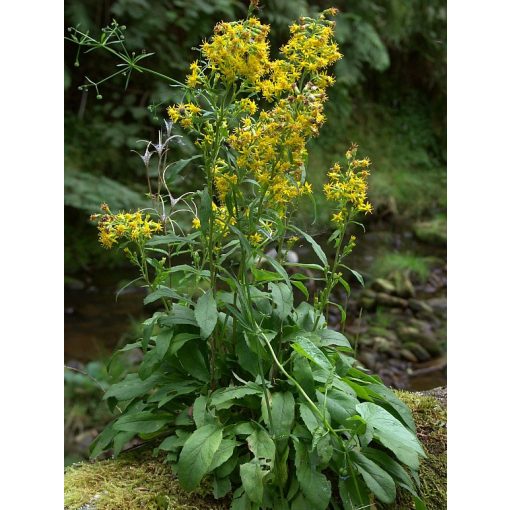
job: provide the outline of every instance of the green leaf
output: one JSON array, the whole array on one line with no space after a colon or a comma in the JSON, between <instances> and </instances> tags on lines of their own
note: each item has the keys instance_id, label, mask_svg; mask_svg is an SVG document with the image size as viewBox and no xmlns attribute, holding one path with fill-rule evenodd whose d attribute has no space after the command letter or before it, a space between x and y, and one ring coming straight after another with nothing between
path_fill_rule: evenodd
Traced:
<instances>
[{"instance_id":1,"label":"green leaf","mask_svg":"<svg viewBox=\"0 0 510 510\"><path fill-rule=\"evenodd\" d=\"M371 508L370 496L365 484L359 475L355 475L355 477L351 476L339 479L339 492L345 510L354 510L367 509Z\"/></svg>"},{"instance_id":2,"label":"green leaf","mask_svg":"<svg viewBox=\"0 0 510 510\"><path fill-rule=\"evenodd\" d=\"M272 299L276 306L275 313L282 321L286 319L290 314L293 304L293 297L292 290L284 283L273 283L269 283L269 287L271 291Z\"/></svg>"},{"instance_id":3,"label":"green leaf","mask_svg":"<svg viewBox=\"0 0 510 510\"><path fill-rule=\"evenodd\" d=\"M251 271L254 277L255 281L259 282L274 281L280 281L284 279L282 276L275 272L269 271L264 269L260 269L253 267Z\"/></svg>"},{"instance_id":4,"label":"green leaf","mask_svg":"<svg viewBox=\"0 0 510 510\"><path fill-rule=\"evenodd\" d=\"M231 483L229 477L223 478L219 478L215 476L213 479L213 494L216 499L224 498L231 490Z\"/></svg>"},{"instance_id":5,"label":"green leaf","mask_svg":"<svg viewBox=\"0 0 510 510\"><path fill-rule=\"evenodd\" d=\"M206 339L211 335L216 325L218 318L218 313L216 303L212 292L210 288L206 293L199 298L196 304L194 312L197 323L200 328L202 338Z\"/></svg>"},{"instance_id":6,"label":"green leaf","mask_svg":"<svg viewBox=\"0 0 510 510\"><path fill-rule=\"evenodd\" d=\"M397 484L409 491L412 495L417 496L415 485L409 475L401 465L384 452L371 448L364 448L362 451L366 457L375 462L391 475Z\"/></svg>"},{"instance_id":7,"label":"green leaf","mask_svg":"<svg viewBox=\"0 0 510 510\"><path fill-rule=\"evenodd\" d=\"M294 350L311 361L318 366L324 369L324 370L331 371L333 368L331 364L325 354L315 345L311 341L304 337L298 336L295 340L291 345Z\"/></svg>"},{"instance_id":8,"label":"green leaf","mask_svg":"<svg viewBox=\"0 0 510 510\"><path fill-rule=\"evenodd\" d=\"M333 345L346 348L352 351L352 348L348 340L342 333L329 329L325 328L317 331L320 336L320 346L328 346Z\"/></svg>"},{"instance_id":9,"label":"green leaf","mask_svg":"<svg viewBox=\"0 0 510 510\"><path fill-rule=\"evenodd\" d=\"M125 432L148 433L157 432L171 421L172 415L168 413L147 411L143 411L138 413L128 414L120 417L115 423L113 427L116 430Z\"/></svg>"},{"instance_id":10,"label":"green leaf","mask_svg":"<svg viewBox=\"0 0 510 510\"><path fill-rule=\"evenodd\" d=\"M239 443L232 439L223 439L218 449L215 453L210 466L210 472L222 465L229 460L232 456L236 447Z\"/></svg>"},{"instance_id":11,"label":"green leaf","mask_svg":"<svg viewBox=\"0 0 510 510\"><path fill-rule=\"evenodd\" d=\"M309 299L309 293L307 288L301 281L291 280L291 284L295 286L297 288L303 293L307 300Z\"/></svg>"},{"instance_id":12,"label":"green leaf","mask_svg":"<svg viewBox=\"0 0 510 510\"><path fill-rule=\"evenodd\" d=\"M252 434L247 437L247 441L250 451L254 454L257 459L265 459L269 461L268 463L271 464L275 457L275 445L272 439L265 429L260 427L256 427Z\"/></svg>"},{"instance_id":13,"label":"green leaf","mask_svg":"<svg viewBox=\"0 0 510 510\"><path fill-rule=\"evenodd\" d=\"M294 441L294 445L296 452L295 465L296 463L296 475L302 491L314 510L326 510L331 500L331 484L325 475L316 470L311 466L308 452L304 444Z\"/></svg>"},{"instance_id":14,"label":"green leaf","mask_svg":"<svg viewBox=\"0 0 510 510\"><path fill-rule=\"evenodd\" d=\"M359 402L351 396L343 392L336 389L330 389L327 394L327 397L319 391L316 392L317 399L322 407L326 402L326 407L334 421L339 424L343 424L346 419L356 414L356 406Z\"/></svg>"},{"instance_id":15,"label":"green leaf","mask_svg":"<svg viewBox=\"0 0 510 510\"><path fill-rule=\"evenodd\" d=\"M295 226L290 226L289 228L297 232L302 235L311 246L315 253L322 263L324 267L328 267L328 262L327 257L323 250L313 238L305 232Z\"/></svg>"},{"instance_id":16,"label":"green leaf","mask_svg":"<svg viewBox=\"0 0 510 510\"><path fill-rule=\"evenodd\" d=\"M364 287L364 280L362 275L358 272L354 270L343 264L340 264L341 267L343 267L351 272L363 287Z\"/></svg>"},{"instance_id":17,"label":"green leaf","mask_svg":"<svg viewBox=\"0 0 510 510\"><path fill-rule=\"evenodd\" d=\"M271 408L274 427L274 434L277 440L289 437L294 423L295 407L295 401L291 392L280 392L272 394Z\"/></svg>"},{"instance_id":18,"label":"green leaf","mask_svg":"<svg viewBox=\"0 0 510 510\"><path fill-rule=\"evenodd\" d=\"M222 429L214 424L207 424L195 430L185 443L180 454L176 469L179 480L184 489L189 491L197 487L204 476L208 472L214 456L220 445L222 440Z\"/></svg>"},{"instance_id":19,"label":"green leaf","mask_svg":"<svg viewBox=\"0 0 510 510\"><path fill-rule=\"evenodd\" d=\"M350 455L368 487L381 502L389 504L395 500L396 496L396 489L395 484L390 475L374 462L361 453L353 450Z\"/></svg>"},{"instance_id":20,"label":"green leaf","mask_svg":"<svg viewBox=\"0 0 510 510\"><path fill-rule=\"evenodd\" d=\"M422 499L414 495L413 502L414 500L415 510L427 510L427 508L425 504Z\"/></svg>"},{"instance_id":21,"label":"green leaf","mask_svg":"<svg viewBox=\"0 0 510 510\"><path fill-rule=\"evenodd\" d=\"M186 159L182 159L172 163L166 168L165 176L165 180L172 183L181 171L192 161L202 156L201 154L198 154Z\"/></svg>"},{"instance_id":22,"label":"green leaf","mask_svg":"<svg viewBox=\"0 0 510 510\"><path fill-rule=\"evenodd\" d=\"M240 465L240 474L243 487L250 500L257 505L262 505L263 493L264 490L263 483L264 474L259 464L255 462L251 462Z\"/></svg>"},{"instance_id":23,"label":"green leaf","mask_svg":"<svg viewBox=\"0 0 510 510\"><path fill-rule=\"evenodd\" d=\"M160 319L160 324L165 326L184 325L198 326L192 309L178 304L174 304L169 312L165 316Z\"/></svg>"},{"instance_id":24,"label":"green leaf","mask_svg":"<svg viewBox=\"0 0 510 510\"><path fill-rule=\"evenodd\" d=\"M172 340L170 346L170 352L173 356L178 352L180 348L184 346L189 340L200 338L198 334L190 333L178 333Z\"/></svg>"},{"instance_id":25,"label":"green leaf","mask_svg":"<svg viewBox=\"0 0 510 510\"><path fill-rule=\"evenodd\" d=\"M161 286L153 292L147 295L144 299L144 304L146 305L154 302L159 299L166 298L172 299L177 301L181 300L190 301L186 298L185 298L177 292L170 288L165 286Z\"/></svg>"},{"instance_id":26,"label":"green leaf","mask_svg":"<svg viewBox=\"0 0 510 510\"><path fill-rule=\"evenodd\" d=\"M210 382L210 377L209 370L203 355L196 343L188 343L179 350L179 360L184 369L190 374L197 379L204 382Z\"/></svg>"},{"instance_id":27,"label":"green leaf","mask_svg":"<svg viewBox=\"0 0 510 510\"><path fill-rule=\"evenodd\" d=\"M425 457L426 456L420 443L414 434L404 427L401 422L384 409L376 404L369 402L365 402L356 406L358 412L366 422L367 424L372 426L374 430L374 438L393 452L399 460L414 470L419 469L419 456Z\"/></svg>"},{"instance_id":28,"label":"green leaf","mask_svg":"<svg viewBox=\"0 0 510 510\"><path fill-rule=\"evenodd\" d=\"M262 394L262 389L252 386L232 386L230 387L224 388L214 391L211 397L210 405L218 408L222 408L222 404L229 402L233 400L242 398L248 395Z\"/></svg>"},{"instance_id":29,"label":"green leaf","mask_svg":"<svg viewBox=\"0 0 510 510\"><path fill-rule=\"evenodd\" d=\"M106 392L103 398L106 399L113 397L120 401L132 399L142 395L155 386L161 379L161 374L155 374L142 381L138 374L128 374L124 380L111 386Z\"/></svg>"}]
</instances>

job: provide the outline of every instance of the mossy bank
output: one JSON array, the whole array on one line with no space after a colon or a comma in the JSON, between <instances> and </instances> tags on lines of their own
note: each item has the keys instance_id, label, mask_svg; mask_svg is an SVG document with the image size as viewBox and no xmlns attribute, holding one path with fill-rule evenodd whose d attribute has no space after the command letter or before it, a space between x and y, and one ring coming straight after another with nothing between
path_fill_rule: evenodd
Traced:
<instances>
[{"instance_id":1,"label":"mossy bank","mask_svg":"<svg viewBox=\"0 0 510 510\"><path fill-rule=\"evenodd\" d=\"M68 468L65 473L64 492L64 504L66 510L135 510L142 509L165 510L221 510L230 508L228 498L219 502L210 495L210 489L205 483L196 491L188 493L181 489L169 466L145 454L127 454L115 460L108 460L92 463L77 464ZM399 397L412 409L417 427L418 436L423 443L428 457L423 463L420 472L422 497L430 510L441 510L446 508L446 389L420 393L398 392ZM397 504L384 508L398 510L410 510L414 505L405 493L398 496Z\"/></svg>"}]
</instances>

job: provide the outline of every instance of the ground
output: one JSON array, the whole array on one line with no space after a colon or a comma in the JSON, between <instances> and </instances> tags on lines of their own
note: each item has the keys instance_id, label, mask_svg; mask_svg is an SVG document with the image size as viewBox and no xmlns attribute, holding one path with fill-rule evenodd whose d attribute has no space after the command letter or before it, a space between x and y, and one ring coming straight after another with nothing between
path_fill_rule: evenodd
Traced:
<instances>
[{"instance_id":1,"label":"ground","mask_svg":"<svg viewBox=\"0 0 510 510\"><path fill-rule=\"evenodd\" d=\"M209 494L211 489L205 484L193 493L186 493L180 487L169 466L157 459L151 458L148 453L141 454L131 453L114 460L108 460L92 463L82 463L71 466L65 471L64 502L65 510L221 510L229 508L228 501L217 502ZM399 397L411 408L417 425L417 433L426 450L428 457L422 464L420 475L422 496L427 505L428 510L446 510L446 389L437 389L420 393L398 392ZM384 508L396 510L412 510L413 504L406 494L398 494L397 503Z\"/></svg>"}]
</instances>

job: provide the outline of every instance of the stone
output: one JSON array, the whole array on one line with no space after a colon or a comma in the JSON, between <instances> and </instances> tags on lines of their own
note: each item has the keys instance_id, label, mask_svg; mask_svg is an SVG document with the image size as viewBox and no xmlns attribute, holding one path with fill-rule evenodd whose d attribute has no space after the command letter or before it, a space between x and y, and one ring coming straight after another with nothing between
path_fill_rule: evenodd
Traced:
<instances>
[{"instance_id":1,"label":"stone","mask_svg":"<svg viewBox=\"0 0 510 510\"><path fill-rule=\"evenodd\" d=\"M400 352L401 357L406 360L413 363L417 363L418 361L417 357L410 351L409 350L404 348Z\"/></svg>"},{"instance_id":2,"label":"stone","mask_svg":"<svg viewBox=\"0 0 510 510\"><path fill-rule=\"evenodd\" d=\"M373 352L369 351L365 351L361 353L360 353L358 357L358 360L367 368L371 370L374 370L376 366L377 360L377 355Z\"/></svg>"},{"instance_id":3,"label":"stone","mask_svg":"<svg viewBox=\"0 0 510 510\"><path fill-rule=\"evenodd\" d=\"M445 218L437 218L432 220L415 223L413 227L413 232L417 239L425 243L435 245L446 246L447 242L447 226Z\"/></svg>"},{"instance_id":4,"label":"stone","mask_svg":"<svg viewBox=\"0 0 510 510\"><path fill-rule=\"evenodd\" d=\"M378 336L383 337L395 344L399 343L398 342L398 337L396 333L392 330L379 326L371 326L368 331L368 334L374 337Z\"/></svg>"},{"instance_id":5,"label":"stone","mask_svg":"<svg viewBox=\"0 0 510 510\"><path fill-rule=\"evenodd\" d=\"M438 297L434 298L429 298L426 302L434 311L442 314L445 315L447 310L447 298L445 297Z\"/></svg>"},{"instance_id":6,"label":"stone","mask_svg":"<svg viewBox=\"0 0 510 510\"><path fill-rule=\"evenodd\" d=\"M375 336L373 340L374 349L380 352L385 353L389 353L393 351L395 347L387 338L379 336Z\"/></svg>"},{"instance_id":7,"label":"stone","mask_svg":"<svg viewBox=\"0 0 510 510\"><path fill-rule=\"evenodd\" d=\"M380 292L388 294L394 294L396 290L394 285L388 280L381 278L377 278L379 279L374 280L371 286L372 289L377 292Z\"/></svg>"},{"instance_id":8,"label":"stone","mask_svg":"<svg viewBox=\"0 0 510 510\"><path fill-rule=\"evenodd\" d=\"M411 309L416 312L419 312L429 314L434 314L434 309L427 302L420 300L412 298L408 300L408 304Z\"/></svg>"},{"instance_id":9,"label":"stone","mask_svg":"<svg viewBox=\"0 0 510 510\"><path fill-rule=\"evenodd\" d=\"M415 289L407 273L408 272L396 271L391 274L391 280L395 286L395 294L400 297L407 298L414 297L416 293Z\"/></svg>"},{"instance_id":10,"label":"stone","mask_svg":"<svg viewBox=\"0 0 510 510\"><path fill-rule=\"evenodd\" d=\"M388 307L397 308L407 308L407 302L405 299L390 295L386 293L379 292L376 297L377 304Z\"/></svg>"},{"instance_id":11,"label":"stone","mask_svg":"<svg viewBox=\"0 0 510 510\"><path fill-rule=\"evenodd\" d=\"M424 347L419 344L415 342L408 342L404 344L404 348L408 350L414 354L418 361L423 362L427 361L431 359L431 355L429 353Z\"/></svg>"}]
</instances>

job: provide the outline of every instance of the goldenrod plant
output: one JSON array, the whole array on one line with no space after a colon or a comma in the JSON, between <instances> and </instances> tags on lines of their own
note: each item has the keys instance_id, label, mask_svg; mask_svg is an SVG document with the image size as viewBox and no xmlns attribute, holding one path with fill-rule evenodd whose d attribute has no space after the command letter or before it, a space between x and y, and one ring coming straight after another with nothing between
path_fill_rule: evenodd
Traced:
<instances>
[{"instance_id":1,"label":"goldenrod plant","mask_svg":"<svg viewBox=\"0 0 510 510\"><path fill-rule=\"evenodd\" d=\"M146 440L173 465L182 487L191 491L205 478L210 479L216 499L230 495L233 509L358 509L370 507L375 498L385 504L395 500L397 485L413 493L416 508L424 508L417 489L419 461L424 455L410 411L381 380L358 365L347 337L328 326L326 316L335 286L350 287L343 274L350 270L362 284L362 277L342 262L355 246L355 237L345 233L359 225L360 216L372 210L366 194L370 160L358 157L355 144L330 170L323 193L334 205L331 259L314 239L292 221L299 204L313 195L307 176L308 143L325 123L326 90L335 81L326 69L342 57L333 35L335 9L328 9L315 18L302 18L290 27L290 39L272 60L268 40L269 26L259 22L253 1L246 20L217 24L211 39L203 43L184 84L161 75L180 91L181 101L167 107L169 119L156 142L146 142L146 151L140 155L145 166L152 208L130 212L112 212L106 203L93 219L98 221L99 239L103 247L123 249L149 291L144 303L161 303L160 309L144 322L142 338L121 350L142 349L144 358L137 371L106 390L105 399L118 413L92 444L92 457L112 448L117 455L134 436ZM121 59L119 74L153 72L139 64L146 55L124 52L124 28L114 22L99 41L73 28L70 37L83 49L104 49ZM175 197L168 183L186 168L191 159L171 162L172 145L180 140L173 130L177 123L194 141L205 187ZM304 264L287 255L297 241L309 243L317 261ZM307 283L312 277L316 282L313 296ZM85 87L97 87L101 82L89 82Z\"/></svg>"}]
</instances>

